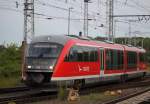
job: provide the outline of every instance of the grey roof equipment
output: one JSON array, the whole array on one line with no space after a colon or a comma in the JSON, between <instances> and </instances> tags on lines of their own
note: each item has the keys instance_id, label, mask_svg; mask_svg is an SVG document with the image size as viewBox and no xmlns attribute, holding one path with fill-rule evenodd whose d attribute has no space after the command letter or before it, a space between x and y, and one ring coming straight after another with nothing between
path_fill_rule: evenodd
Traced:
<instances>
[{"instance_id":1,"label":"grey roof equipment","mask_svg":"<svg viewBox=\"0 0 150 104\"><path fill-rule=\"evenodd\" d=\"M31 43L42 42L48 42L57 43L63 45L69 40L74 38L72 37L71 37L63 35L50 35L48 36L38 36L34 37L32 41L31 42Z\"/></svg>"}]
</instances>

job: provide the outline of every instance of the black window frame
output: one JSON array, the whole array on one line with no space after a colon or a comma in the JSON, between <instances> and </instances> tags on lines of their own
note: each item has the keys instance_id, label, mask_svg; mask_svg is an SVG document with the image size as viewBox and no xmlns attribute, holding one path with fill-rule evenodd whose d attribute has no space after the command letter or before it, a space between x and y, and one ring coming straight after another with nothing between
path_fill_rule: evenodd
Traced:
<instances>
[{"instance_id":1,"label":"black window frame","mask_svg":"<svg viewBox=\"0 0 150 104\"><path fill-rule=\"evenodd\" d=\"M106 70L122 70L123 69L124 59L124 54L123 50L110 49L106 49Z\"/></svg>"},{"instance_id":2,"label":"black window frame","mask_svg":"<svg viewBox=\"0 0 150 104\"><path fill-rule=\"evenodd\" d=\"M137 52L133 51L127 51L127 69L130 69L137 68L138 61L137 60L137 56L138 56Z\"/></svg>"},{"instance_id":3,"label":"black window frame","mask_svg":"<svg viewBox=\"0 0 150 104\"><path fill-rule=\"evenodd\" d=\"M73 45L75 46L71 47L68 53L65 57L65 60L63 61L68 62L97 62L98 60L98 48L95 47L85 46ZM71 56L71 52L77 54L72 56L76 56L75 60L71 59L70 54ZM77 52L72 52L72 51L76 51Z\"/></svg>"}]
</instances>

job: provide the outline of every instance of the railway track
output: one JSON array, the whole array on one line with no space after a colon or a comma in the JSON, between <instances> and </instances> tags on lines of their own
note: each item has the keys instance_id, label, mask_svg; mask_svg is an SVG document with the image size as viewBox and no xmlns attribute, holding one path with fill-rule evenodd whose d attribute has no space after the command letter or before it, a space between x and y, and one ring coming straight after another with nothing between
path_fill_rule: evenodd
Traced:
<instances>
[{"instance_id":1,"label":"railway track","mask_svg":"<svg viewBox=\"0 0 150 104\"><path fill-rule=\"evenodd\" d=\"M135 97L144 93L150 91L150 87L140 90L137 92L126 95L122 96L110 101L103 103L104 104L115 104L120 103L123 101L127 100L127 99ZM131 103L131 102L130 101L130 103ZM124 103L122 103L122 104L123 104Z\"/></svg>"},{"instance_id":2,"label":"railway track","mask_svg":"<svg viewBox=\"0 0 150 104\"><path fill-rule=\"evenodd\" d=\"M6 88L0 88L0 94L12 93L13 92L25 91L29 90L29 87L24 86L20 86L20 87Z\"/></svg>"},{"instance_id":3,"label":"railway track","mask_svg":"<svg viewBox=\"0 0 150 104\"><path fill-rule=\"evenodd\" d=\"M0 104L8 104L10 102L17 102L17 104L21 104L29 102L36 101L38 99L44 99L53 97L57 95L56 92L57 94L57 89L52 88L51 89L50 84L45 84L47 85L44 85L40 87L35 88L24 86L17 87L11 88L0 88Z\"/></svg>"},{"instance_id":4,"label":"railway track","mask_svg":"<svg viewBox=\"0 0 150 104\"><path fill-rule=\"evenodd\" d=\"M99 85L90 86L89 88L89 86L82 88L80 94L81 92L81 96L82 94L86 94L93 92L93 93L97 92L95 93L100 92L102 92L110 90L111 90L126 89L138 87L149 86L150 84L150 77L145 77L144 79L138 80L140 79L131 80L125 83L113 83L109 84ZM90 92L89 91L90 89Z\"/></svg>"},{"instance_id":5,"label":"railway track","mask_svg":"<svg viewBox=\"0 0 150 104\"><path fill-rule=\"evenodd\" d=\"M8 94L8 93L4 95L1 95L0 98L0 104L7 104L11 102L16 102L17 104L21 104L30 102L37 101L44 99L48 99L56 97L57 93L57 89L50 89L46 90L42 89L37 89L33 90L35 89L31 89L29 90L20 92L14 93L16 92L12 92Z\"/></svg>"},{"instance_id":6,"label":"railway track","mask_svg":"<svg viewBox=\"0 0 150 104\"><path fill-rule=\"evenodd\" d=\"M11 93L15 92L28 91L34 88L35 89L40 89L49 88L51 87L49 86L54 87L49 84L46 84L42 86L38 86L35 88L36 87L31 88L33 87L28 87L24 85L25 86L20 86L9 88L0 88L0 95L3 94Z\"/></svg>"},{"instance_id":7,"label":"railway track","mask_svg":"<svg viewBox=\"0 0 150 104\"><path fill-rule=\"evenodd\" d=\"M23 87L18 89L12 88L9 89L9 90L5 89L5 92L4 90L3 92L1 88L0 91L2 91L4 95L5 96L1 96L1 92L0 95L0 104L8 104L10 102L17 102L17 104L21 104L26 103L37 101L45 100L55 98L57 97L58 89L44 88L38 88L34 89L26 88ZM123 84L117 83L109 84L99 85L87 86L82 89L81 88L80 95L84 95L92 92L101 92L109 90L121 89L134 88L134 87L149 86L150 84L150 78L143 78L145 79L138 81L140 80L133 80ZM10 90L11 90L12 91L8 91ZM110 104L109 102L108 104Z\"/></svg>"}]
</instances>

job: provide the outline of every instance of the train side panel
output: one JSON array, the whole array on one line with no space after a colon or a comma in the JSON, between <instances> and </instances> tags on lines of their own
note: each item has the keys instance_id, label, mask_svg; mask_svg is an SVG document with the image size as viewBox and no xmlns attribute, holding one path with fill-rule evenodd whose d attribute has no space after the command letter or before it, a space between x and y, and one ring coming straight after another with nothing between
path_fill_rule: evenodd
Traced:
<instances>
[{"instance_id":1,"label":"train side panel","mask_svg":"<svg viewBox=\"0 0 150 104\"><path fill-rule=\"evenodd\" d=\"M69 62L65 61L65 58L68 53L69 55L69 52L72 46L76 45L74 41L72 40L67 42L64 48L65 49L63 49L59 59L58 60L57 65L56 63L55 69L53 73L52 80L66 80L77 79L81 79L90 78L99 77L100 73L100 64L98 60L94 62L79 62L75 61L73 62Z\"/></svg>"}]
</instances>

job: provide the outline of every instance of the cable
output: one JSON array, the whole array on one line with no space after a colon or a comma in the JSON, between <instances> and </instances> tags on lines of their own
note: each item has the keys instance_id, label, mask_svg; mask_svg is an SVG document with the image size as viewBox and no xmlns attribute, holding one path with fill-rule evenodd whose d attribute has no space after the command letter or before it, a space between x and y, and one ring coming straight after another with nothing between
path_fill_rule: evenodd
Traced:
<instances>
[{"instance_id":1,"label":"cable","mask_svg":"<svg viewBox=\"0 0 150 104\"><path fill-rule=\"evenodd\" d=\"M136 4L138 6L144 9L150 13L150 10L146 8L142 5L141 5L135 1L133 0L131 1Z\"/></svg>"},{"instance_id":2,"label":"cable","mask_svg":"<svg viewBox=\"0 0 150 104\"><path fill-rule=\"evenodd\" d=\"M128 4L130 3L128 2L125 4L122 2L118 0L116 0L118 3L123 4L126 6L133 8L137 8L139 10L140 9L143 13L143 9L145 8L142 8L137 5ZM131 0L131 1L132 1L133 0Z\"/></svg>"},{"instance_id":3,"label":"cable","mask_svg":"<svg viewBox=\"0 0 150 104\"><path fill-rule=\"evenodd\" d=\"M40 16L44 16L46 18L42 18L45 19L50 20L51 18L55 19L59 19L68 20L68 18L67 17L63 17L51 16L40 13L36 12L33 14ZM2 9L16 12L23 13L23 11L14 9L15 8L2 7L0 7L0 9ZM75 20L78 21L83 20L85 19L76 18L72 18L69 20ZM36 16L35 18L37 18ZM37 17L39 18L41 17Z\"/></svg>"},{"instance_id":4,"label":"cable","mask_svg":"<svg viewBox=\"0 0 150 104\"><path fill-rule=\"evenodd\" d=\"M20 1L14 0L0 0L0 2L5 3L9 2L9 4L12 3L19 6L25 6L21 3L18 2Z\"/></svg>"},{"instance_id":5,"label":"cable","mask_svg":"<svg viewBox=\"0 0 150 104\"><path fill-rule=\"evenodd\" d=\"M65 11L68 11L68 8L64 8L57 6L47 3L42 2L39 0L35 0L38 1L41 5L50 7L58 9ZM81 14L81 12L79 12L71 10L71 12L75 12L79 14Z\"/></svg>"},{"instance_id":6,"label":"cable","mask_svg":"<svg viewBox=\"0 0 150 104\"><path fill-rule=\"evenodd\" d=\"M53 0L59 2L66 4L68 4L78 7L82 7L79 5L82 5L82 2L79 3L75 0L70 0L70 3L69 1L65 2L67 1L57 0ZM79 0L77 1L81 1L83 0ZM73 2L75 3L71 3L71 1ZM76 4L78 5L75 5Z\"/></svg>"},{"instance_id":7,"label":"cable","mask_svg":"<svg viewBox=\"0 0 150 104\"><path fill-rule=\"evenodd\" d=\"M68 11L68 8L64 8L54 5L47 3L37 0L35 0L39 2L38 3L44 6L46 6L58 9L65 11L69 12ZM78 14L83 15L83 13L77 11L71 10L71 12ZM91 16L90 13L89 16ZM98 16L98 18L99 18L99 17Z\"/></svg>"},{"instance_id":8,"label":"cable","mask_svg":"<svg viewBox=\"0 0 150 104\"><path fill-rule=\"evenodd\" d=\"M67 17L63 17L51 16L44 14L40 13L36 13L36 11L34 14L47 17L49 19L50 18L59 19L63 19L68 21L68 18ZM79 21L80 20L85 20L81 18L72 18L69 20L75 20Z\"/></svg>"},{"instance_id":9,"label":"cable","mask_svg":"<svg viewBox=\"0 0 150 104\"><path fill-rule=\"evenodd\" d=\"M16 12L23 13L23 11L14 9L13 8L1 7L0 8L0 9L12 11Z\"/></svg>"}]
</instances>

